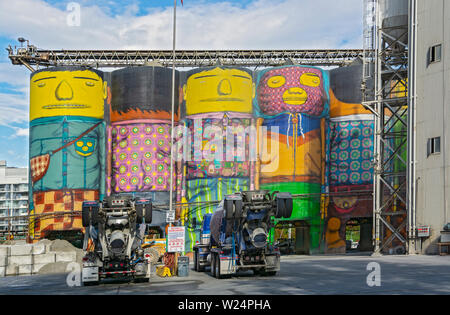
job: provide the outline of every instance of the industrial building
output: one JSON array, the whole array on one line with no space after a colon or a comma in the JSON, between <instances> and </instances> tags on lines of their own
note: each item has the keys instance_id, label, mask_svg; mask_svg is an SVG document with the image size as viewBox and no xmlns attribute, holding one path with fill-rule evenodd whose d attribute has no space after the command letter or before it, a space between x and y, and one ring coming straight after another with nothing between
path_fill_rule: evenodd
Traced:
<instances>
[{"instance_id":1,"label":"industrial building","mask_svg":"<svg viewBox=\"0 0 450 315\"><path fill-rule=\"evenodd\" d=\"M211 212L215 202L231 191L258 188L289 191L297 198L293 218L279 223L290 232L279 237L294 238L294 251L298 253L346 253L348 236L357 226L360 249L378 254L435 254L439 252L445 225L449 222L449 161L446 155L446 118L450 118L446 106L449 96L449 37L450 5L443 0L364 0L364 47L360 50L274 51L178 51L173 56L168 51L57 51L39 50L32 45L16 50L8 49L13 64L24 65L33 72L32 86L30 158L40 157L53 150L62 152L62 169L50 169L52 179L35 178L33 207L50 194L63 205L70 194L72 203L117 192L146 194L157 200L169 202L168 185L168 144L170 116L194 133L211 125L225 127L278 126L282 137L280 157L267 155L270 162L276 161L282 168L272 171L266 162L224 164L183 161L176 165L176 203L189 205L187 209L177 208L177 216L187 228L188 247L195 243L203 214ZM75 146L77 156L55 145L41 146L50 139L47 127L60 125L88 137ZM80 81L71 79L84 79L92 91L93 112L78 111L75 116L64 110L63 103L75 96ZM59 78L53 87L62 110L46 114L46 104L38 94L46 78ZM276 89L284 86L292 87L296 92L315 96L315 100L283 102L278 99ZM196 68L189 71L176 71L176 112L170 110L171 84L169 66ZM157 130L158 149L151 140L146 144L157 152L163 152L158 157L140 147L140 140ZM216 97L230 94L234 85L238 86L240 106L217 101ZM50 230L59 223L71 229L80 225L73 219L43 224ZM80 178L67 178L67 169L77 164ZM196 85L195 79L216 77L203 89ZM93 67L128 67L109 73L88 68ZM152 161L156 166L133 164L136 159ZM206 125L194 125L194 119L207 118ZM253 96L246 80L256 85L256 92ZM75 138L62 133L60 137L68 142ZM294 76L301 86L291 86ZM34 65L51 68L35 71ZM41 201L41 212L50 207ZM94 134L88 126L100 126ZM76 164L66 164L72 155ZM267 69L251 71L252 66ZM247 151L250 144L246 141L243 146ZM67 75L79 71L78 76ZM202 135L201 142L208 140Z\"/></svg>"},{"instance_id":2,"label":"industrial building","mask_svg":"<svg viewBox=\"0 0 450 315\"><path fill-rule=\"evenodd\" d=\"M0 232L3 237L8 235L8 232L13 232L16 234L22 234L26 231L28 223L27 217L28 211L28 168L7 167L7 161L2 160L0 163L0 216L5 217L10 219L0 221Z\"/></svg>"},{"instance_id":3,"label":"industrial building","mask_svg":"<svg viewBox=\"0 0 450 315\"><path fill-rule=\"evenodd\" d=\"M415 173L414 182L416 186L416 226L425 225L431 228L430 238L424 239L418 252L429 254L437 253L440 235L444 225L450 221L450 207L449 203L450 193L450 159L448 147L449 143L450 130L447 125L450 118L450 12L450 3L444 0L423 0L417 1L416 40L416 76L415 80L416 88L415 115Z\"/></svg>"}]
</instances>

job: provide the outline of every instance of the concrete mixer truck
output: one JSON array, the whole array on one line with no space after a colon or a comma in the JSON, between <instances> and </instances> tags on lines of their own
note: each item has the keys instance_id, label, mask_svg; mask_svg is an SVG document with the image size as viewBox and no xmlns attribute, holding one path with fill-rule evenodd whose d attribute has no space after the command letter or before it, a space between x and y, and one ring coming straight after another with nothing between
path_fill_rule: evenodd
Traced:
<instances>
[{"instance_id":1,"label":"concrete mixer truck","mask_svg":"<svg viewBox=\"0 0 450 315\"><path fill-rule=\"evenodd\" d=\"M110 196L101 202L95 201L87 201L82 204L82 223L85 228L85 238L83 248L86 253L83 258L82 273L82 281L84 285L98 284L101 279L116 277L125 277L138 281L148 281L150 277L150 264L141 246L144 238L145 225L152 223L152 200L136 198L129 196Z\"/></svg>"},{"instance_id":2,"label":"concrete mixer truck","mask_svg":"<svg viewBox=\"0 0 450 315\"><path fill-rule=\"evenodd\" d=\"M194 246L194 271L204 271L206 266L210 266L211 275L219 279L225 276L234 274L240 270L251 270L257 275L265 275L274 276L280 269L280 251L276 245L269 242L269 232L273 225L273 218L288 218L292 215L293 201L290 193L280 192L271 193L262 189L261 191L245 191L226 196L220 203L212 215L207 215L204 219L199 243Z\"/></svg>"}]
</instances>

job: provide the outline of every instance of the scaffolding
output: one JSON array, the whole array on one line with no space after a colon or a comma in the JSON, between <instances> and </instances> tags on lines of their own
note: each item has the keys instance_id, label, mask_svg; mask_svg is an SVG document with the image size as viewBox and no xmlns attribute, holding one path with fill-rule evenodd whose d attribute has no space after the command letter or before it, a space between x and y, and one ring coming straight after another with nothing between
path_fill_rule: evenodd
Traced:
<instances>
[{"instance_id":1,"label":"scaffolding","mask_svg":"<svg viewBox=\"0 0 450 315\"><path fill-rule=\"evenodd\" d=\"M415 211L414 158L414 129L413 114L415 94L415 69L412 69L409 60L414 60L415 46L412 50L410 45L415 45L415 22L413 21L415 14L415 0L409 0L408 22L395 25L384 24L380 5L383 0L365 0L365 21L375 21L373 25L367 24L364 34L369 49L372 42L374 46L374 55L366 52L364 59L365 71L363 81L364 105L372 111L375 115L374 156L374 179L373 228L374 254L389 253L414 253L415 225ZM373 77L373 89L367 88L367 82Z\"/></svg>"}]
</instances>

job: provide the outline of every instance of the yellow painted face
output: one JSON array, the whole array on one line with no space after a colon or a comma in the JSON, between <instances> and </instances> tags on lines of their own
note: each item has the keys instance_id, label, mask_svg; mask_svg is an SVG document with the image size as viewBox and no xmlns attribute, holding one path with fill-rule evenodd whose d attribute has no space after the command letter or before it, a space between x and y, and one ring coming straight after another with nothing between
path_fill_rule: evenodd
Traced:
<instances>
[{"instance_id":1,"label":"yellow painted face","mask_svg":"<svg viewBox=\"0 0 450 315\"><path fill-rule=\"evenodd\" d=\"M190 76L184 88L184 98L186 102L186 114L189 115L203 113L229 111L247 113L251 113L252 107L252 98L253 94L252 79L251 75L244 71L236 69L227 69L215 68L215 69L198 73Z\"/></svg>"},{"instance_id":2,"label":"yellow painted face","mask_svg":"<svg viewBox=\"0 0 450 315\"><path fill-rule=\"evenodd\" d=\"M30 120L43 117L62 116L82 116L102 119L104 116L104 100L107 95L107 85L97 73L87 70L80 71L46 71L40 72L33 76L31 80L30 95Z\"/></svg>"}]
</instances>

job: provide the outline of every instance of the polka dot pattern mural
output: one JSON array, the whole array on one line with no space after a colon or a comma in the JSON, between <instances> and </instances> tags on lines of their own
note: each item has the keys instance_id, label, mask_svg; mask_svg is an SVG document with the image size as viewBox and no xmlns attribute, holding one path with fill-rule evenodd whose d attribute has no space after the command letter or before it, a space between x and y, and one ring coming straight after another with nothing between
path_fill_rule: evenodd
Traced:
<instances>
[{"instance_id":1,"label":"polka dot pattern mural","mask_svg":"<svg viewBox=\"0 0 450 315\"><path fill-rule=\"evenodd\" d=\"M169 191L170 175L170 123L136 123L130 122L124 123L113 124L111 133L112 145L112 177L111 184L113 193L128 192L151 191Z\"/></svg>"}]
</instances>

